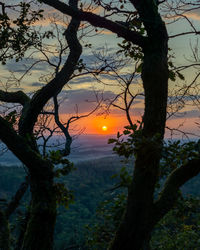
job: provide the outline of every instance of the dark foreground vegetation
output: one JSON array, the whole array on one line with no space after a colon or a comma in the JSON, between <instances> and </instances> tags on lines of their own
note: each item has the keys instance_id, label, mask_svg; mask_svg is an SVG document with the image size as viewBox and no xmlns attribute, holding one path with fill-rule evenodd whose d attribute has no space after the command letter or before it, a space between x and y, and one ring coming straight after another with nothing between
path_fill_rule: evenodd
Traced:
<instances>
[{"instance_id":1,"label":"dark foreground vegetation","mask_svg":"<svg viewBox=\"0 0 200 250\"><path fill-rule=\"evenodd\" d=\"M127 193L126 187L118 188L121 179L129 172L130 164L121 162L119 157L114 156L95 160L77 163L75 166L76 170L73 171L67 176L62 177L62 181L68 188L70 194L71 200L69 200L68 207L59 206L55 234L54 250L75 249L88 250L92 249L97 250L102 250L107 248L108 244L120 222L122 214L125 208ZM200 244L199 240L200 236L200 188L200 177L198 176L183 186L179 201L173 210L165 216L157 226L152 234L151 247L153 249L171 250L172 249L183 249L187 250L192 249L199 249ZM13 193L19 186L26 174L24 167L10 167L0 166L1 173L0 180L0 197L6 200L11 198ZM23 222L26 217L26 208L29 204L30 196L29 190L25 195L18 208L12 216L10 227L13 233L12 242L16 246L16 241L23 226Z\"/></svg>"}]
</instances>

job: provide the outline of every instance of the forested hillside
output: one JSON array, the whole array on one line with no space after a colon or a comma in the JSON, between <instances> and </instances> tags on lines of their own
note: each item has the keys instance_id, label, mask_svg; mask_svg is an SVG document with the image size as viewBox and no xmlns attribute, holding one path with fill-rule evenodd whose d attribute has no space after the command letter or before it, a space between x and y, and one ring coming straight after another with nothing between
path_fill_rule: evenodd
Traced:
<instances>
[{"instance_id":1,"label":"forested hillside","mask_svg":"<svg viewBox=\"0 0 200 250\"><path fill-rule=\"evenodd\" d=\"M55 250L62 250L67 249L71 246L74 249L96 249L100 250L104 249L105 243L102 234L102 242L99 246L99 242L94 244L95 234L99 232L96 226L100 221L99 228L105 227L101 223L105 218L105 223L108 218L115 217L105 215L104 219L97 209L100 205L100 210L103 211L105 203L101 204L104 200L112 205L112 199L120 193L126 193L126 188L113 189L119 182L119 177L111 177L119 172L121 168L124 164L119 157L113 156L90 161L80 162L75 164L75 169L67 176L62 177L62 181L67 186L70 193L73 197L69 202L69 207L59 206L58 215L55 232ZM187 202L184 206L179 205L179 209L174 209L156 229L153 238L153 249L159 246L162 249L170 249L170 242L177 241L176 237L190 238L191 242L195 242L199 234L197 230L195 235L190 226L184 228L188 229L183 234L180 223L184 223L184 217L187 221L194 222L194 218L188 220L188 211L191 217L197 209L198 202L194 203ZM8 167L0 166L1 173L0 180L0 195L1 199L10 199L15 190L19 187L20 183L23 182L25 175L25 168L21 167ZM11 225L16 234L19 233L19 226L25 216L24 211L24 207L28 205L29 196L29 192L27 192L20 206L12 218L13 224ZM200 191L198 187L200 184L200 178L199 176L192 179L191 181L184 185L182 189L184 196L190 194L200 197ZM196 211L198 212L195 216L195 224L199 223L196 217L200 217L200 211ZM178 235L175 234L169 235L174 230ZM187 206L190 210L186 211L184 210ZM167 248L166 241L168 242L169 248ZM108 209L108 213L114 212ZM178 239L184 242L184 239ZM87 225L89 225L89 232ZM125 165L129 168L128 164ZM182 211L180 208L182 206Z\"/></svg>"},{"instance_id":2,"label":"forested hillside","mask_svg":"<svg viewBox=\"0 0 200 250\"><path fill-rule=\"evenodd\" d=\"M110 195L110 191L118 180L110 177L118 171L119 171L121 164L119 158L113 156L96 160L82 162L75 164L75 170L73 171L67 176L62 177L63 183L67 186L70 193L73 197L71 201L70 200L68 209L63 206L59 208L55 234L55 243L56 249L63 249L70 244L83 244L84 240L84 226L95 218L95 211L98 204ZM1 199L7 199L11 198L14 192L24 180L25 174L25 168L16 166L8 167L0 166L1 175L0 176L0 195ZM24 198L19 209L13 217L13 221L19 216L20 218L23 214L23 209L22 207L28 204L29 194L27 193Z\"/></svg>"}]
</instances>

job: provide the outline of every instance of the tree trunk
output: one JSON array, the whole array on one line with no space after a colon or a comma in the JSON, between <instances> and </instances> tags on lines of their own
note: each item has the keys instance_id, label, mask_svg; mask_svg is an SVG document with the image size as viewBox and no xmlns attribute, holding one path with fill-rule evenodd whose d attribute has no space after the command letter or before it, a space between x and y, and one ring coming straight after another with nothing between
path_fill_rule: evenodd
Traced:
<instances>
[{"instance_id":1,"label":"tree trunk","mask_svg":"<svg viewBox=\"0 0 200 250\"><path fill-rule=\"evenodd\" d=\"M32 196L30 210L30 217L27 226L26 232L24 238L22 249L25 250L37 250L35 249L49 250L53 249L53 242L54 230L56 219L56 198L53 183L53 174L50 169L44 173L44 169L40 168L42 169L36 173L32 173L31 178L31 192Z\"/></svg>"},{"instance_id":2,"label":"tree trunk","mask_svg":"<svg viewBox=\"0 0 200 250\"><path fill-rule=\"evenodd\" d=\"M0 249L3 250L10 250L10 233L8 220L6 214L3 210L0 210Z\"/></svg>"},{"instance_id":3,"label":"tree trunk","mask_svg":"<svg viewBox=\"0 0 200 250\"><path fill-rule=\"evenodd\" d=\"M166 116L168 81L168 77L167 54L168 50L167 43L167 35L164 24L160 23L161 24L155 35L148 38L148 43L144 49L144 59L142 73L142 77L145 94L145 111L143 119L144 125L141 140L136 149L136 158L132 184L128 193L127 207L124 216L123 220L116 234L116 237L111 245L110 249L115 250L128 250L132 249L137 250L144 249L144 243L149 236L153 228L152 220L153 208L153 203L155 186L159 173L159 163L162 146L162 141L164 134Z\"/></svg>"}]
</instances>

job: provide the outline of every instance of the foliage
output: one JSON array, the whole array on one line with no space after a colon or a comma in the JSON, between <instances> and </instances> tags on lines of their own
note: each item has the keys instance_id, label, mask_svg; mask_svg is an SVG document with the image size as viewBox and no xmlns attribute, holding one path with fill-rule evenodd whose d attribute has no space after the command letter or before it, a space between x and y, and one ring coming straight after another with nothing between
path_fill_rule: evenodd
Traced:
<instances>
[{"instance_id":1,"label":"foliage","mask_svg":"<svg viewBox=\"0 0 200 250\"><path fill-rule=\"evenodd\" d=\"M81 249L90 249L101 250L105 249L119 223L125 207L127 194L126 188L116 189L112 188L117 186L121 182L120 175L121 163L118 158L114 157L91 161L75 164L76 171L72 171L66 176L61 176L61 180L69 190L73 190L74 198L74 202L69 204L67 211L64 207L60 206L58 210L58 215L55 234L55 250L62 250L73 244L79 245ZM175 208L169 213L165 217L157 226L152 235L152 239L151 244L153 249L166 249L170 250L170 246L181 246L173 249L194 249L198 246L200 213L199 208L199 199L196 197L186 197L180 198ZM0 195L2 198L9 199L22 181L25 175L24 169L20 167L1 167L0 188ZM25 200L30 199L27 193L17 211L17 216L14 214L11 221L11 228L17 230L19 225L24 219L24 210L23 208ZM193 194L193 191L196 191L195 195L200 197L200 193L198 188L200 180L198 176L195 180L184 186L184 194ZM126 168L128 173L131 168L130 163ZM116 178L110 178L110 176L116 176Z\"/></svg>"},{"instance_id":2,"label":"foliage","mask_svg":"<svg viewBox=\"0 0 200 250\"><path fill-rule=\"evenodd\" d=\"M173 59L176 57L172 54L171 53L168 57L168 61L169 73L169 79L174 82L178 79L177 78L181 80L185 80L185 78L183 74L178 70L180 69L176 69L176 66L174 64ZM171 51L170 47L169 49L168 49L170 53Z\"/></svg>"},{"instance_id":3,"label":"foliage","mask_svg":"<svg viewBox=\"0 0 200 250\"><path fill-rule=\"evenodd\" d=\"M180 192L179 198L173 209L159 222L152 234L151 245L152 249L198 249L200 233L200 211L199 209L200 201L198 197L183 197ZM114 233L117 229L121 221L121 219L126 207L127 192L121 189L110 195L110 198L101 203L98 208L96 214L97 218L97 222L91 226L87 226L88 234L87 243L90 249L107 249L109 242L113 239ZM182 142L179 140L177 141L168 141L164 143L161 160L160 161L160 175L156 186L157 190L155 194L155 200L164 180L168 177L173 170L185 164L190 160L199 156L199 141ZM138 140L138 133L140 136L140 130L138 124L134 124L134 127L126 126L122 135L118 133L116 139L109 139L108 143L114 143L115 145L113 149L119 156L125 156L125 158L129 158L136 151ZM129 188L130 183L132 178L130 172L123 166L120 171L113 176L120 179L119 183L114 187L124 187Z\"/></svg>"},{"instance_id":4,"label":"foliage","mask_svg":"<svg viewBox=\"0 0 200 250\"><path fill-rule=\"evenodd\" d=\"M189 141L185 142L178 140L169 140L163 142L163 146L161 155L160 164L160 178L166 177L174 170L179 167L186 164L190 160L198 158L200 151L200 140L196 141ZM138 147L144 143L147 139L142 136L142 123L138 120L137 123L132 126L125 126L124 129L123 134L117 133L116 139L109 139L108 142L110 144L114 144L113 150L117 155L122 156L128 159L134 155L137 157L137 153ZM154 143L159 139L159 135L155 135L150 141L146 142L151 145L151 141Z\"/></svg>"},{"instance_id":5,"label":"foliage","mask_svg":"<svg viewBox=\"0 0 200 250\"><path fill-rule=\"evenodd\" d=\"M100 204L97 209L96 214L97 221L93 224L92 225L90 224L86 225L87 232L86 239L87 239L86 244L89 247L87 248L92 250L103 249L101 250L107 249L109 243L113 238L118 227L121 221L122 217L126 204L126 202L127 194L123 192L118 193L114 192L116 193L111 194L109 198L102 202Z\"/></svg>"},{"instance_id":6,"label":"foliage","mask_svg":"<svg viewBox=\"0 0 200 250\"><path fill-rule=\"evenodd\" d=\"M55 177L60 177L62 175L68 175L73 169L74 171L74 166L72 162L71 162L66 158L64 158L62 154L61 155L60 150L52 150L51 152L50 150L46 156L46 158L52 162L53 163L55 168L56 168L54 172ZM59 167L55 167L57 164L58 166Z\"/></svg>"},{"instance_id":7,"label":"foliage","mask_svg":"<svg viewBox=\"0 0 200 250\"><path fill-rule=\"evenodd\" d=\"M161 177L165 177L170 174L170 172L181 166L185 164L190 160L197 158L198 158L200 151L200 140L196 141L182 142L180 140L174 141L170 141L165 142L162 152L162 157L160 163L160 165Z\"/></svg>"},{"instance_id":8,"label":"foliage","mask_svg":"<svg viewBox=\"0 0 200 250\"><path fill-rule=\"evenodd\" d=\"M139 145L139 143L142 139L141 131L141 127L142 125L140 121L136 121L138 122L132 126L127 126L123 127L126 129L123 132L123 134L117 133L117 138L115 139L110 139L108 140L108 144L114 143L113 151L120 156L125 156L123 157L128 158L132 156L136 151L136 147L135 147L138 142Z\"/></svg>"},{"instance_id":9,"label":"foliage","mask_svg":"<svg viewBox=\"0 0 200 250\"><path fill-rule=\"evenodd\" d=\"M174 208L161 220L152 233L151 248L155 250L157 249L168 250L174 249L178 250L183 249L189 250L190 249L198 249L199 244L200 230L200 212L199 208L200 202L199 198L195 197L187 197L183 198L180 198ZM102 249L107 249L108 245L120 223L122 216L126 206L127 193L121 192L115 195L111 194L110 198L101 203L98 208L96 214L97 218L97 222L89 226L87 225L88 232L87 239L87 244L89 249L101 250Z\"/></svg>"},{"instance_id":10,"label":"foliage","mask_svg":"<svg viewBox=\"0 0 200 250\"><path fill-rule=\"evenodd\" d=\"M42 8L37 11L31 9L31 4L24 2L20 2L18 6L16 4L18 15L16 18L9 18L9 12L6 11L6 4L2 4L2 14L0 14L0 48L2 52L0 58L0 60L4 65L8 59L16 58L14 59L18 61L24 57L25 53L31 46L35 45L40 44L39 36L37 31L31 28L31 25L34 25L34 23L43 17L43 12Z\"/></svg>"},{"instance_id":11,"label":"foliage","mask_svg":"<svg viewBox=\"0 0 200 250\"><path fill-rule=\"evenodd\" d=\"M193 197L189 196L184 198L179 199L174 209L169 212L158 224L155 229L152 235L151 246L153 250L159 249L164 250L169 250L174 249L176 250L183 249L187 250L192 249L198 250L200 242L199 240L200 236L200 199L197 197Z\"/></svg>"},{"instance_id":12,"label":"foliage","mask_svg":"<svg viewBox=\"0 0 200 250\"><path fill-rule=\"evenodd\" d=\"M86 161L84 162L76 163L74 167L76 170L70 172L67 176L62 175L55 181L63 184L70 193L67 193L66 202L57 202L58 208L58 213L55 231L55 250L62 250L73 244L77 244L83 247L85 243L86 231L85 224L91 224L96 221L95 211L99 203L108 197L110 193L110 189L120 180L111 178L110 177L118 172L120 169L121 164L116 157L102 158L104 159ZM6 167L0 166L1 173L0 180L0 196L2 199L9 200L24 178L26 174L23 167L13 167L15 166ZM30 199L30 193L27 192L16 211L13 215L11 219L12 236L15 238L14 243L20 230L20 226L25 220L27 204ZM72 194L73 195L72 199L68 200ZM57 198L60 198L58 193ZM68 205L66 210L66 205Z\"/></svg>"},{"instance_id":13,"label":"foliage","mask_svg":"<svg viewBox=\"0 0 200 250\"><path fill-rule=\"evenodd\" d=\"M67 176L71 171L75 170L74 166L75 165L68 160L68 159L63 157L63 156L60 152L60 150L52 150L51 152L50 150L46 156L46 158L52 162L55 170L54 171L54 175L57 179L58 180L62 176ZM67 188L65 184L60 181L58 182L57 180L54 184L55 191L57 203L60 205L62 205L67 208L71 202L72 204L74 199L73 192Z\"/></svg>"}]
</instances>

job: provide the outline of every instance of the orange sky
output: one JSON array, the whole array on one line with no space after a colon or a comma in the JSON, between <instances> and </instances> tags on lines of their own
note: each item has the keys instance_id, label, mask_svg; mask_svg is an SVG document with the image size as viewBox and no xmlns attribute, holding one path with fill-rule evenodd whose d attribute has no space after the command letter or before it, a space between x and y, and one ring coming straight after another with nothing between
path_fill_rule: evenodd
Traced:
<instances>
[{"instance_id":1,"label":"orange sky","mask_svg":"<svg viewBox=\"0 0 200 250\"><path fill-rule=\"evenodd\" d=\"M105 118L102 116L91 115L91 116L81 119L75 122L71 125L71 128L73 128L75 133L81 130L83 130L84 135L85 134L92 134L107 135L111 134L112 135L116 135L118 131L121 132L124 130L124 126L128 125L125 115L110 115ZM193 133L197 135L200 133L200 129L196 123L200 121L199 117L182 117L184 118L180 118L169 120L167 122L167 126L171 128L182 130L186 132ZM180 138L184 135L175 131L173 132L175 132L174 136L176 137L174 138ZM67 115L62 114L61 117L62 121L67 121L68 117ZM141 116L133 116L133 122L136 122L137 120L141 120ZM170 130L166 129L166 133L165 136L166 138L170 138ZM101 130L103 126L107 126L107 130L105 131ZM191 134L190 137L194 137Z\"/></svg>"},{"instance_id":2,"label":"orange sky","mask_svg":"<svg viewBox=\"0 0 200 250\"><path fill-rule=\"evenodd\" d=\"M73 128L78 131L79 130L84 129L84 133L87 134L100 134L104 135L115 134L119 131L123 131L124 126L128 125L126 118L122 115L110 115L105 118L106 117L101 116L91 115L91 116L84 118L81 119L75 122L71 125L71 128ZM61 117L62 121L66 121L68 118L68 116L62 114ZM105 131L101 130L103 126L107 126L107 130Z\"/></svg>"}]
</instances>

